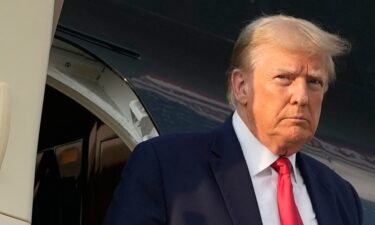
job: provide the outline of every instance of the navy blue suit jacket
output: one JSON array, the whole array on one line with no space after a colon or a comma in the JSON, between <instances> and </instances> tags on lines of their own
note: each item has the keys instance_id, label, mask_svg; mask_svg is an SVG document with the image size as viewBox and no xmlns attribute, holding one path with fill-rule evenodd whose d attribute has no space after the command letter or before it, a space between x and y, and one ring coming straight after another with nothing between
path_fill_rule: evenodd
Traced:
<instances>
[{"instance_id":1,"label":"navy blue suit jacket","mask_svg":"<svg viewBox=\"0 0 375 225\"><path fill-rule=\"evenodd\" d=\"M236 136L230 119L221 127L208 133L176 135L160 137L139 144L123 172L122 179L116 191L105 221L105 225L262 225L261 218L251 180L245 160L238 140ZM296 160L297 165L304 179L319 225L358 225L362 223L362 208L356 192L350 184L321 163L302 153L298 153Z\"/></svg>"}]
</instances>

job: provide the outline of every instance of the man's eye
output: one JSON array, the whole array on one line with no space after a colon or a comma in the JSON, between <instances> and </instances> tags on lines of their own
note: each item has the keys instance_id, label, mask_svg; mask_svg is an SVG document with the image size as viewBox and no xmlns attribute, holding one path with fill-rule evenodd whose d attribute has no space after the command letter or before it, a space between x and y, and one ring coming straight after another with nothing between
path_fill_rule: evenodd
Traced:
<instances>
[{"instance_id":1,"label":"man's eye","mask_svg":"<svg viewBox=\"0 0 375 225\"><path fill-rule=\"evenodd\" d=\"M322 87L323 85L323 81L322 81L318 79L309 79L308 83L309 81L309 83L314 85L318 85Z\"/></svg>"},{"instance_id":2,"label":"man's eye","mask_svg":"<svg viewBox=\"0 0 375 225\"><path fill-rule=\"evenodd\" d=\"M284 75L277 75L276 78L279 79L289 79L288 76Z\"/></svg>"},{"instance_id":3,"label":"man's eye","mask_svg":"<svg viewBox=\"0 0 375 225\"><path fill-rule=\"evenodd\" d=\"M292 79L290 76L281 74L276 76L275 75L275 79L277 82L278 83L282 85L288 85L292 82L291 78Z\"/></svg>"}]
</instances>

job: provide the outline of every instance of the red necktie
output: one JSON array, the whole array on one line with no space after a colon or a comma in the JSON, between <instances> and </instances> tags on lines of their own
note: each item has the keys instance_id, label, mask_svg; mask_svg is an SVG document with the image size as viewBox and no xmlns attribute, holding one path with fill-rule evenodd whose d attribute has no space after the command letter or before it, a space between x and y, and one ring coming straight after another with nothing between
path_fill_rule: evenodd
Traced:
<instances>
[{"instance_id":1,"label":"red necktie","mask_svg":"<svg viewBox=\"0 0 375 225\"><path fill-rule=\"evenodd\" d=\"M290 171L291 165L289 159L281 157L272 164L272 168L278 172L278 182L277 193L278 207L281 225L303 225L302 221L295 203L294 198L293 191L293 187L291 182Z\"/></svg>"}]
</instances>

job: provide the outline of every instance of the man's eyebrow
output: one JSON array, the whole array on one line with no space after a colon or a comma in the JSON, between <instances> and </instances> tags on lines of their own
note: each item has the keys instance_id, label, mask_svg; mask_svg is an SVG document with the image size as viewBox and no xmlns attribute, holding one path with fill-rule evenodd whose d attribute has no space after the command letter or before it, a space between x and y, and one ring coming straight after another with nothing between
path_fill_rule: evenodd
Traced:
<instances>
[{"instance_id":1,"label":"man's eyebrow","mask_svg":"<svg viewBox=\"0 0 375 225\"><path fill-rule=\"evenodd\" d=\"M288 75L295 75L301 72L302 69L294 68L278 68L276 72ZM325 71L321 70L316 70L312 71L309 71L307 75L307 76L312 77L323 77L327 75L327 73Z\"/></svg>"},{"instance_id":2,"label":"man's eyebrow","mask_svg":"<svg viewBox=\"0 0 375 225\"><path fill-rule=\"evenodd\" d=\"M327 73L321 70L315 70L317 71L312 71L308 72L307 76L310 77L322 77L327 76Z\"/></svg>"},{"instance_id":3,"label":"man's eyebrow","mask_svg":"<svg viewBox=\"0 0 375 225\"><path fill-rule=\"evenodd\" d=\"M293 75L298 74L301 70L302 69L294 68L278 68L277 71L279 73Z\"/></svg>"}]
</instances>

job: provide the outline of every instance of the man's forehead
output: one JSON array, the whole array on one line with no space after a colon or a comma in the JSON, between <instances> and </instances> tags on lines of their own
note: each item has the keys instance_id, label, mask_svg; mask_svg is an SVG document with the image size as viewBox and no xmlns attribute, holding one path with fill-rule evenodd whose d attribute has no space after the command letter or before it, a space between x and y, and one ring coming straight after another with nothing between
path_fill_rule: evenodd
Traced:
<instances>
[{"instance_id":1,"label":"man's forehead","mask_svg":"<svg viewBox=\"0 0 375 225\"><path fill-rule=\"evenodd\" d=\"M327 56L317 53L313 53L302 51L298 51L286 49L269 45L265 45L258 47L252 56L253 58L253 65L262 64L262 66L269 67L272 65L278 70L283 71L287 73L298 73L306 69L310 75L326 75L329 73L328 64L329 60Z\"/></svg>"}]
</instances>

